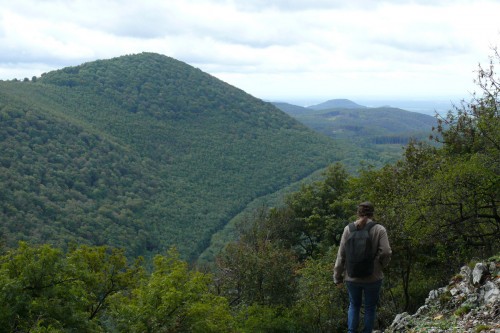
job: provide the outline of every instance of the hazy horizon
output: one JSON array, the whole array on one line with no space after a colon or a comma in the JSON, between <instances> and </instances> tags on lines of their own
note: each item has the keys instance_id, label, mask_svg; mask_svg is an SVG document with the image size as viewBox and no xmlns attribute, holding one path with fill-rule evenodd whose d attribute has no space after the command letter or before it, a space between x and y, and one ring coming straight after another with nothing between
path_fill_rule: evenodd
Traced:
<instances>
[{"instance_id":1,"label":"hazy horizon","mask_svg":"<svg viewBox=\"0 0 500 333\"><path fill-rule=\"evenodd\" d=\"M267 100L270 102L279 102L286 103L303 107L307 107L325 102L330 100L339 99L346 99L366 107L373 108L387 106L398 108L408 111L421 113L434 116L436 112L443 114L454 108L453 105L456 105L466 98L455 97L445 98L447 97L437 98L431 98L427 99L421 98L417 99L413 98L384 98L382 97L378 98L374 97L368 98L359 97L349 98L340 97L338 98L318 98L310 99L304 98Z\"/></svg>"}]
</instances>

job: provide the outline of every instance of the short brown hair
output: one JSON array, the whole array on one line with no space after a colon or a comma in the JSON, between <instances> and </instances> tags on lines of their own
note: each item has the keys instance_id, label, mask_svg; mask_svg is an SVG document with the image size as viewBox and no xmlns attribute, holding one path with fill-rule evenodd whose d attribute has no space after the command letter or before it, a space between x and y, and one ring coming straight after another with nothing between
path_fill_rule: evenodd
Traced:
<instances>
[{"instance_id":1,"label":"short brown hair","mask_svg":"<svg viewBox=\"0 0 500 333\"><path fill-rule=\"evenodd\" d=\"M358 205L357 214L358 216L362 217L366 216L367 217L373 217L374 211L374 207L372 203L367 201L365 202L363 202Z\"/></svg>"}]
</instances>

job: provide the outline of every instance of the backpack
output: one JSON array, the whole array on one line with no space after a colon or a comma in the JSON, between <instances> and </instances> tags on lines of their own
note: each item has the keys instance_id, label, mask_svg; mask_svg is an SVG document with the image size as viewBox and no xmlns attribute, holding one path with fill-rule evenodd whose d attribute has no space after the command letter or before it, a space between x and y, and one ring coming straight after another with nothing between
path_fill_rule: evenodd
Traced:
<instances>
[{"instance_id":1,"label":"backpack","mask_svg":"<svg viewBox=\"0 0 500 333\"><path fill-rule=\"evenodd\" d=\"M366 224L364 228L360 230L357 229L354 223L350 223L349 226L350 234L345 244L347 272L350 277L358 278L370 276L373 272L374 266L374 258L375 256L372 252L372 241L368 231L377 223L371 221Z\"/></svg>"}]
</instances>

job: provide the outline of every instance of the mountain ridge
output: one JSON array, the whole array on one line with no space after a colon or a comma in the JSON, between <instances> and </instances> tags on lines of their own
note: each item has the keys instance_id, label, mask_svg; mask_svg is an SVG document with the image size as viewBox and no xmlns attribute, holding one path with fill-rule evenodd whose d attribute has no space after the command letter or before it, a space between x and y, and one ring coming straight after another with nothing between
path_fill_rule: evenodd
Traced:
<instances>
[{"instance_id":1,"label":"mountain ridge","mask_svg":"<svg viewBox=\"0 0 500 333\"><path fill-rule=\"evenodd\" d=\"M2 186L31 200L13 202L15 196L8 196L0 211L3 226L1 232L11 247L18 239L68 243L72 241L132 248L130 255L148 255L176 245L184 257L194 259L208 245L211 235L222 227L248 203L260 196L272 192L342 158L343 150L328 138L309 129L273 106L178 60L157 54L143 53L87 63L43 74L33 82L0 82L3 94L1 135L9 140L1 141L2 149L12 151L12 156L4 158ZM45 173L36 171L44 163L50 179L43 193L38 184ZM49 143L58 159L45 159L43 155L50 154ZM19 156L32 156L32 169ZM31 216L22 233L18 231L27 215ZM40 205L24 205L19 202L34 202ZM6 167L11 161L15 161L15 168ZM55 212L49 214L47 207L55 207ZM16 180L16 184L9 183L8 178ZM72 220L81 221L74 226ZM38 126L45 131L35 131Z\"/></svg>"},{"instance_id":2,"label":"mountain ridge","mask_svg":"<svg viewBox=\"0 0 500 333\"><path fill-rule=\"evenodd\" d=\"M366 106L361 105L352 101L348 99L332 99L326 101L319 104L313 105L307 107L308 109L319 110L323 110L335 108L353 109L357 109L366 108Z\"/></svg>"},{"instance_id":3,"label":"mountain ridge","mask_svg":"<svg viewBox=\"0 0 500 333\"><path fill-rule=\"evenodd\" d=\"M376 167L381 167L388 163L392 163L401 158L402 148L412 140L428 141L429 136L432 132L432 128L436 126L437 121L434 117L420 113L390 107L366 108L333 108L316 110L287 103L275 102L274 105L310 128L346 145L353 144L357 147L363 147L363 151L352 150L346 161L347 166L358 160L362 160Z\"/></svg>"}]
</instances>

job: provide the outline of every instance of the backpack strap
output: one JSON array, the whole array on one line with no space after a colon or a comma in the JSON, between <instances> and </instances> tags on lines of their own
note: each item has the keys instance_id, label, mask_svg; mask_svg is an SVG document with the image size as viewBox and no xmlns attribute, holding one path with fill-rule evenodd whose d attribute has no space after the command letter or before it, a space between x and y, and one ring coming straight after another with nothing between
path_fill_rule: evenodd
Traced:
<instances>
[{"instance_id":1,"label":"backpack strap","mask_svg":"<svg viewBox=\"0 0 500 333\"><path fill-rule=\"evenodd\" d=\"M377 224L375 221L371 221L367 223L364 228L365 229L369 232L371 228ZM349 231L352 232L356 231L357 230L356 226L354 222L350 222L352 223L349 223ZM362 228L361 230L363 230Z\"/></svg>"},{"instance_id":2,"label":"backpack strap","mask_svg":"<svg viewBox=\"0 0 500 333\"><path fill-rule=\"evenodd\" d=\"M369 232L371 228L377 224L375 221L371 221L369 222L365 225L365 229Z\"/></svg>"}]
</instances>

